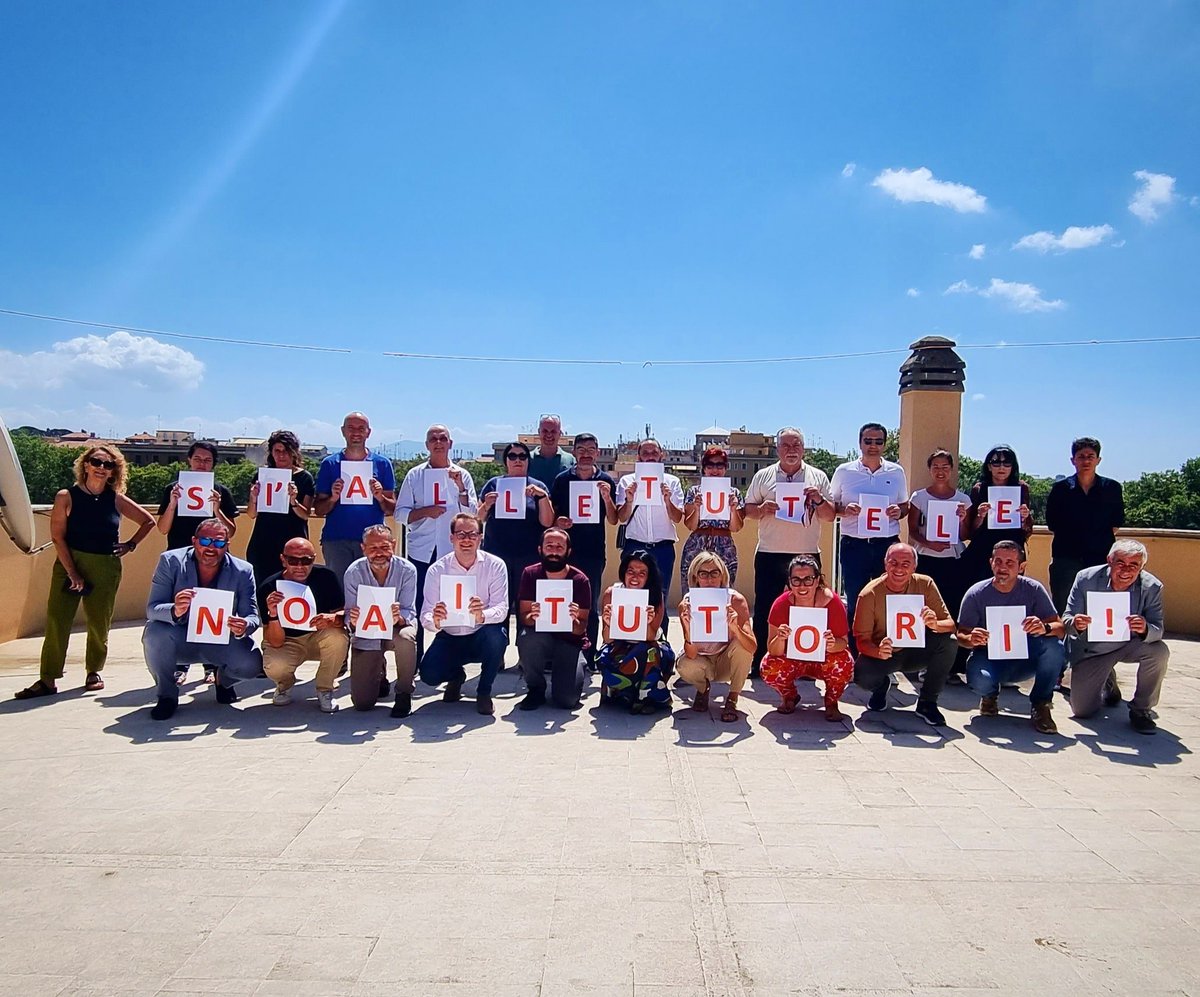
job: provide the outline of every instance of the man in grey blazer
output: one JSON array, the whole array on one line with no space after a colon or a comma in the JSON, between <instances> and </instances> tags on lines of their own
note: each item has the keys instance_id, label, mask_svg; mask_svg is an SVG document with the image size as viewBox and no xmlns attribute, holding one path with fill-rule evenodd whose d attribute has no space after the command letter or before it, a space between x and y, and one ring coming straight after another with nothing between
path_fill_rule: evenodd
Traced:
<instances>
[{"instance_id":1,"label":"man in grey blazer","mask_svg":"<svg viewBox=\"0 0 1200 997\"><path fill-rule=\"evenodd\" d=\"M1141 734L1154 734L1157 726L1151 711L1158 701L1169 658L1169 649L1163 641L1164 626L1161 581L1144 569L1149 555L1145 546L1136 540L1122 539L1112 544L1105 565L1086 568L1078 573L1069 594L1064 621L1072 672L1070 697L1073 713L1078 718L1090 717L1103 705L1115 706L1122 699L1115 673L1115 665L1122 662L1138 665L1135 691L1129 705L1130 724ZM1101 641L1090 639L1087 630L1093 619L1088 615L1087 594L1091 593L1128 592L1130 600L1129 639L1124 641Z\"/></svg>"},{"instance_id":2,"label":"man in grey blazer","mask_svg":"<svg viewBox=\"0 0 1200 997\"><path fill-rule=\"evenodd\" d=\"M218 677L215 693L218 702L228 704L236 701L235 682L263 675L261 651L254 647L249 637L260 625L255 595L255 584L252 565L229 554L229 526L215 517L199 524L190 547L166 551L161 555L152 580L147 605L147 624L143 633L144 656L148 669L155 678L158 700L150 715L155 721L168 719L177 711L179 691L174 677L178 664L200 662L217 667ZM234 592L232 614L226 619L217 619L215 614L207 614L209 629L215 632L228 631L228 643L200 643L189 640L190 607L198 589L206 588Z\"/></svg>"}]
</instances>

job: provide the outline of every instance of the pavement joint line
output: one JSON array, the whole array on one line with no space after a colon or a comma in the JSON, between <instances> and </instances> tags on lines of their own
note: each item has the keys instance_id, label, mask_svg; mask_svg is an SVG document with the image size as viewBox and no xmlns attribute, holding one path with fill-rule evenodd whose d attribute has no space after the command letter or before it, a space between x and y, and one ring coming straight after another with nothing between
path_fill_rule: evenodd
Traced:
<instances>
[{"instance_id":1,"label":"pavement joint line","mask_svg":"<svg viewBox=\"0 0 1200 997\"><path fill-rule=\"evenodd\" d=\"M685 860L694 928L706 993L714 997L745 997L747 976L738 959L716 862L706 833L696 785L688 756L683 749L671 744L664 732L664 743Z\"/></svg>"}]
</instances>

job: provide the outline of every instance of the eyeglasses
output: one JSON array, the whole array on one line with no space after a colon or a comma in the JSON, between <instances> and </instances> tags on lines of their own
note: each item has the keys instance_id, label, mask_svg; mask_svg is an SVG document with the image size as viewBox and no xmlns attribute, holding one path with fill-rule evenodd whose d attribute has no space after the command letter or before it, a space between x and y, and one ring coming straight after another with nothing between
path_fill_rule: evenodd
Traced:
<instances>
[{"instance_id":1,"label":"eyeglasses","mask_svg":"<svg viewBox=\"0 0 1200 997\"><path fill-rule=\"evenodd\" d=\"M860 440L863 446L883 446L886 442L886 438L871 438L865 437Z\"/></svg>"},{"instance_id":2,"label":"eyeglasses","mask_svg":"<svg viewBox=\"0 0 1200 997\"><path fill-rule=\"evenodd\" d=\"M703 465L703 469L706 470L710 469L717 470L727 470L729 464L723 463L711 463Z\"/></svg>"},{"instance_id":3,"label":"eyeglasses","mask_svg":"<svg viewBox=\"0 0 1200 997\"><path fill-rule=\"evenodd\" d=\"M450 443L450 436L443 434L435 434L427 437L426 442L429 443Z\"/></svg>"},{"instance_id":4,"label":"eyeglasses","mask_svg":"<svg viewBox=\"0 0 1200 997\"><path fill-rule=\"evenodd\" d=\"M813 576L804 577L796 576L791 576L789 579L789 585L796 586L808 587L817 583L817 577Z\"/></svg>"},{"instance_id":5,"label":"eyeglasses","mask_svg":"<svg viewBox=\"0 0 1200 997\"><path fill-rule=\"evenodd\" d=\"M507 460L514 461L526 461L530 460L530 455L527 453L510 453L506 458Z\"/></svg>"},{"instance_id":6,"label":"eyeglasses","mask_svg":"<svg viewBox=\"0 0 1200 997\"><path fill-rule=\"evenodd\" d=\"M988 466L1000 466L1009 467L1013 466L1012 460L1005 458L994 458L988 461Z\"/></svg>"},{"instance_id":7,"label":"eyeglasses","mask_svg":"<svg viewBox=\"0 0 1200 997\"><path fill-rule=\"evenodd\" d=\"M454 531L452 535L458 539L466 541L476 541L480 539L481 535L478 531Z\"/></svg>"},{"instance_id":8,"label":"eyeglasses","mask_svg":"<svg viewBox=\"0 0 1200 997\"><path fill-rule=\"evenodd\" d=\"M118 467L116 461L110 460L105 460L93 456L87 459L87 463L92 466L98 468L102 468L108 470L114 470Z\"/></svg>"},{"instance_id":9,"label":"eyeglasses","mask_svg":"<svg viewBox=\"0 0 1200 997\"><path fill-rule=\"evenodd\" d=\"M229 543L228 539L207 537L197 537L196 540L203 548L212 547L220 550L226 548Z\"/></svg>"},{"instance_id":10,"label":"eyeglasses","mask_svg":"<svg viewBox=\"0 0 1200 997\"><path fill-rule=\"evenodd\" d=\"M309 566L315 563L315 556L292 556L284 555L284 559L289 566Z\"/></svg>"},{"instance_id":11,"label":"eyeglasses","mask_svg":"<svg viewBox=\"0 0 1200 997\"><path fill-rule=\"evenodd\" d=\"M709 580L720 579L722 574L720 569L711 569L707 570L703 569L699 569L696 573L697 578L700 579Z\"/></svg>"}]
</instances>

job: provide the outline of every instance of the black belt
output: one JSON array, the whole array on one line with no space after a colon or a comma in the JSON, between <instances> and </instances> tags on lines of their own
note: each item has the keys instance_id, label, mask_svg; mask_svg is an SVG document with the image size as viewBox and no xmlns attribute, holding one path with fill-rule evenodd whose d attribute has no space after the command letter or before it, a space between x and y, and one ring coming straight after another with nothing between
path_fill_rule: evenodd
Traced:
<instances>
[{"instance_id":1,"label":"black belt","mask_svg":"<svg viewBox=\"0 0 1200 997\"><path fill-rule=\"evenodd\" d=\"M676 540L645 541L632 538L626 536L626 546L637 545L646 548L651 548L664 545L670 545L674 546Z\"/></svg>"},{"instance_id":2,"label":"black belt","mask_svg":"<svg viewBox=\"0 0 1200 997\"><path fill-rule=\"evenodd\" d=\"M897 536L877 537L862 538L847 536L842 536L842 541L847 541L858 542L868 544L886 543L891 544L901 542L898 535Z\"/></svg>"}]
</instances>

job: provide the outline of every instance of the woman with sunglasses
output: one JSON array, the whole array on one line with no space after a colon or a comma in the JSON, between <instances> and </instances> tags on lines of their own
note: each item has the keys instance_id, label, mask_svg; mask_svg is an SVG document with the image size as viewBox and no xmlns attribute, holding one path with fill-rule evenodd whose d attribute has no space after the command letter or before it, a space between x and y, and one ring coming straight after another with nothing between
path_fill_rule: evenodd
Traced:
<instances>
[{"instance_id":1,"label":"woman with sunglasses","mask_svg":"<svg viewBox=\"0 0 1200 997\"><path fill-rule=\"evenodd\" d=\"M62 678L72 622L82 599L87 625L85 690L104 689L101 672L105 664L115 599L122 573L121 558L132 552L155 525L152 515L125 495L127 472L126 458L116 446L108 445L86 449L74 462L75 484L56 493L49 527L57 556L52 571L38 681L16 693L17 700L56 695L58 679ZM122 516L137 524L137 532L126 542L118 539Z\"/></svg>"},{"instance_id":2,"label":"woman with sunglasses","mask_svg":"<svg viewBox=\"0 0 1200 997\"><path fill-rule=\"evenodd\" d=\"M681 592L686 596L689 586L689 569L693 559L704 550L718 555L727 568L729 586L735 582L738 568L738 553L732 534L739 532L744 524L745 499L737 488L730 488L726 500L729 510L729 520L703 518L701 504L701 484L690 486L685 496L683 523L691 532L684 544L680 561ZM727 451L718 445L706 449L701 459L702 476L727 478L729 466Z\"/></svg>"},{"instance_id":3,"label":"woman with sunglasses","mask_svg":"<svg viewBox=\"0 0 1200 997\"><path fill-rule=\"evenodd\" d=\"M834 723L845 718L839 709L839 701L853 675L854 661L848 649L848 621L845 606L841 599L826 583L816 559L810 554L799 554L790 561L788 572L788 589L775 600L769 612L769 635L767 653L760 665L762 679L781 694L780 714L793 714L800 699L796 684L798 679L806 677L822 680L825 686L824 703L826 719ZM826 656L823 661L805 661L787 657L787 646L792 633L789 621L791 606L827 609L827 625L824 633Z\"/></svg>"},{"instance_id":4,"label":"woman with sunglasses","mask_svg":"<svg viewBox=\"0 0 1200 997\"><path fill-rule=\"evenodd\" d=\"M530 451L522 442L512 442L503 449L504 473L488 480L479 492L478 519L486 525L481 549L503 559L508 573L510 616L515 609L520 577L525 567L540 562L539 547L544 529L554 524L554 512L548 485L528 475ZM495 509L499 496L498 486L501 481L512 478L525 478L524 500L517 498L516 506L524 514L519 518L498 518Z\"/></svg>"},{"instance_id":5,"label":"woman with sunglasses","mask_svg":"<svg viewBox=\"0 0 1200 997\"><path fill-rule=\"evenodd\" d=\"M304 469L299 438L292 432L280 429L272 433L267 441L267 468L286 468L293 473L288 489L289 506L286 514L257 513L259 486L257 479L251 486L246 514L254 523L253 531L247 547L247 559L254 568L256 583L260 583L280 570L280 557L287 542L295 538L308 538L308 520L311 515L315 492L315 483L312 475Z\"/></svg>"},{"instance_id":6,"label":"woman with sunglasses","mask_svg":"<svg viewBox=\"0 0 1200 997\"><path fill-rule=\"evenodd\" d=\"M697 689L692 709L702 712L708 712L711 686L714 681L728 683L729 688L720 716L721 721L731 723L738 719L737 700L748 676L757 644L753 632L748 604L744 596L731 588L731 573L720 556L710 551L701 551L692 560L685 589L724 588L730 593L726 614L729 638L723 642L699 642L692 640L696 629L691 608L691 595L686 593L678 609L680 623L684 634L683 657L677 661L679 675Z\"/></svg>"},{"instance_id":7,"label":"woman with sunglasses","mask_svg":"<svg viewBox=\"0 0 1200 997\"><path fill-rule=\"evenodd\" d=\"M674 668L675 654L661 631L665 609L662 581L657 561L648 550L636 549L623 553L618 570L618 582L606 590L601 601L602 645L595 659L602 675L601 703L619 702L629 707L631 714L650 714L670 704L670 691L667 685ZM613 590L620 587L647 590L649 607L644 635L642 640L610 639Z\"/></svg>"},{"instance_id":8,"label":"woman with sunglasses","mask_svg":"<svg viewBox=\"0 0 1200 997\"><path fill-rule=\"evenodd\" d=\"M978 481L970 489L970 508L963 522L964 536L969 542L963 561L962 592L975 583L992 577L990 561L995 543L1002 540L1014 541L1024 549L1033 531L1033 519L1029 508L1030 492L1028 484L1020 479L1018 459L1012 447L1002 444L989 450L984 460ZM991 508L988 493L989 487L1011 486L1020 488L1020 526L1011 528L992 528L988 526L988 514ZM950 605L952 614L956 614L959 607Z\"/></svg>"}]
</instances>

